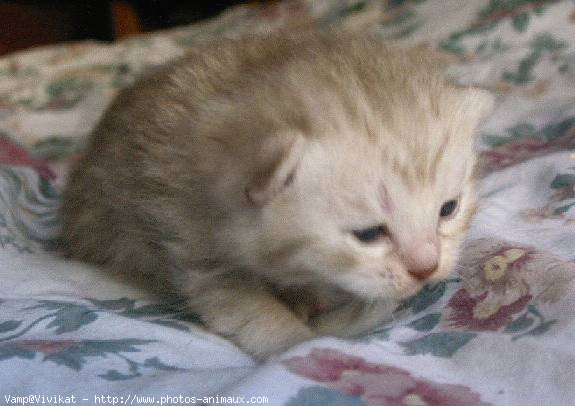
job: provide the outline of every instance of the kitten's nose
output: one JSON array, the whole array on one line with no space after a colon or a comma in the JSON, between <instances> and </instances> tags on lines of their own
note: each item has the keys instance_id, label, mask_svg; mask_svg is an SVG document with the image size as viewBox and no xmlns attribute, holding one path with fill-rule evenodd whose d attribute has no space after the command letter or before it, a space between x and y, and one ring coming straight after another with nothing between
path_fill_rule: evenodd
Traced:
<instances>
[{"instance_id":1,"label":"kitten's nose","mask_svg":"<svg viewBox=\"0 0 575 406\"><path fill-rule=\"evenodd\" d=\"M421 280L427 279L437 269L439 256L437 245L431 242L425 242L420 244L413 244L412 249L402 255L403 261L409 274L415 278Z\"/></svg>"}]
</instances>

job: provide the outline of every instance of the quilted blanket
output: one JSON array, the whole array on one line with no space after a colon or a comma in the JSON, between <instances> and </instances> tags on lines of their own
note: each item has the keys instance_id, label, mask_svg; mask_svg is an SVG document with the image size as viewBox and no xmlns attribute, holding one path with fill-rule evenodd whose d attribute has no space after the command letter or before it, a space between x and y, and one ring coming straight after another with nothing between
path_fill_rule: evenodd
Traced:
<instances>
[{"instance_id":1,"label":"quilted blanket","mask_svg":"<svg viewBox=\"0 0 575 406\"><path fill-rule=\"evenodd\" d=\"M181 28L136 37L113 44L86 42L57 45L13 54L0 60L0 404L25 405L38 403L113 404L262 404L291 406L334 405L575 405L575 103L575 2L566 0L287 0L236 7L213 20ZM234 36L253 31L298 30L311 27L323 30L371 30L402 45L429 47L449 65L449 75L457 82L489 89L497 95L496 110L480 130L481 205L456 271L450 279L428 288L398 306L393 321L351 341L323 338L307 342L263 364L257 364L230 343L205 331L192 315L183 314L179 303L156 303L145 293L109 280L98 269L61 258L58 250L59 202L68 169L82 151L85 138L113 96L141 73L179 56L195 44L221 35Z\"/></svg>"}]
</instances>

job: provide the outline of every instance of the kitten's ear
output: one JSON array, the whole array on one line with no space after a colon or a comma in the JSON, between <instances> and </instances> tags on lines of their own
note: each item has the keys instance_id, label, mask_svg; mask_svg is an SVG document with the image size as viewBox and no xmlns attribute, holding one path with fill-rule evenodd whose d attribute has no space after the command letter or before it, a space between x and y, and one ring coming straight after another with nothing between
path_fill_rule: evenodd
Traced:
<instances>
[{"instance_id":1,"label":"kitten's ear","mask_svg":"<svg viewBox=\"0 0 575 406\"><path fill-rule=\"evenodd\" d=\"M474 127L478 124L480 120L485 118L493 111L495 99L491 93L485 90L476 88L469 88L465 89L461 89L463 98L460 107L460 114Z\"/></svg>"},{"instance_id":2,"label":"kitten's ear","mask_svg":"<svg viewBox=\"0 0 575 406\"><path fill-rule=\"evenodd\" d=\"M246 194L249 202L260 207L268 202L293 180L296 168L300 160L306 142L303 136L300 132L294 130L292 131L286 131L276 134L265 141L256 160L257 167L246 189Z\"/></svg>"}]
</instances>

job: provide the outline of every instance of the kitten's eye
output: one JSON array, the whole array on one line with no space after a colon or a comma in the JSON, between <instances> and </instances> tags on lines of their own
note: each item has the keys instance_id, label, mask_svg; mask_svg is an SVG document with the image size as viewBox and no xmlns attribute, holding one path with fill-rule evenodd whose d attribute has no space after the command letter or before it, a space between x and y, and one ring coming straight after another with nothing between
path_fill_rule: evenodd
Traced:
<instances>
[{"instance_id":1,"label":"kitten's eye","mask_svg":"<svg viewBox=\"0 0 575 406\"><path fill-rule=\"evenodd\" d=\"M360 241L366 243L374 242L383 237L388 236L388 231L386 225L378 225L371 227L367 228L358 230L353 230L352 232L355 237Z\"/></svg>"},{"instance_id":2,"label":"kitten's eye","mask_svg":"<svg viewBox=\"0 0 575 406\"><path fill-rule=\"evenodd\" d=\"M457 207L458 203L458 201L454 199L455 200L450 200L444 203L441 208L440 212L440 216L443 217L447 217L454 213Z\"/></svg>"}]
</instances>

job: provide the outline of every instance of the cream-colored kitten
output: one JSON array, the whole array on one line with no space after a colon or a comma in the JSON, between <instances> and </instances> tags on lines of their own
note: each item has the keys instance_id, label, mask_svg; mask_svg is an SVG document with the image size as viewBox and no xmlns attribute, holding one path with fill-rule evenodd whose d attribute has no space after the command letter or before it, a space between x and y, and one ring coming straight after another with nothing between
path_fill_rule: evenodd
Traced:
<instances>
[{"instance_id":1,"label":"cream-colored kitten","mask_svg":"<svg viewBox=\"0 0 575 406\"><path fill-rule=\"evenodd\" d=\"M137 83L118 97L94 132L83 158L70 178L63 205L64 227L63 236L72 257L104 266L116 273L153 282L155 287L178 290L211 330L229 338L249 353L261 359L319 334L350 335L385 319L397 301L417 292L426 283L440 280L449 273L458 255L458 246L474 212L473 175L473 131L481 117L489 110L493 100L485 91L451 87L423 51L390 49L374 36L302 34L223 40L197 47L185 57Z\"/></svg>"}]
</instances>

